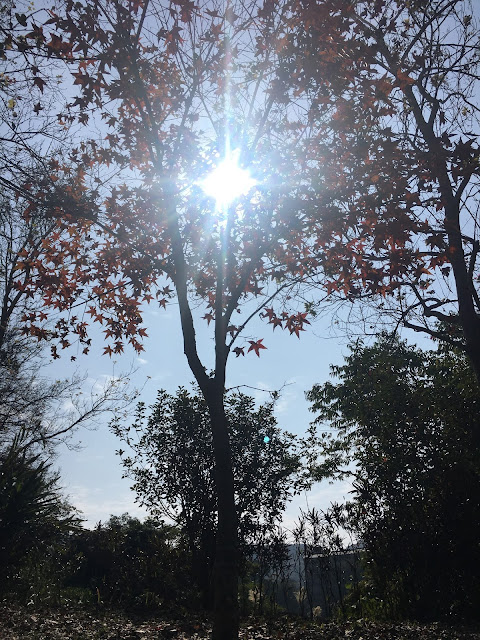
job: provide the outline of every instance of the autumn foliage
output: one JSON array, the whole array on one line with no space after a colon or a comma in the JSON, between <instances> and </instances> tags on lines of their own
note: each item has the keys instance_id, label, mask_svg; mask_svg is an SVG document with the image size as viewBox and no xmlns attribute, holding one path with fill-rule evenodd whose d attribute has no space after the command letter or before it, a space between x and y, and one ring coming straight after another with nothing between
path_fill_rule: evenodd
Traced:
<instances>
[{"instance_id":1,"label":"autumn foliage","mask_svg":"<svg viewBox=\"0 0 480 640\"><path fill-rule=\"evenodd\" d=\"M38 96L37 115L48 105L47 95L57 91L57 125L72 131L70 150L51 160L45 180L21 179L16 188L27 201L26 219L42 209L53 227L37 252L26 250L19 264L18 290L58 312L47 334L66 348L74 337L89 351L88 321L104 325L106 355L122 352L126 342L139 352L146 331L141 311L147 302L165 308L174 300L178 303L186 357L209 408L215 453L219 507L217 599L232 613L236 600L235 553L236 525L231 458L223 396L228 355L261 354L265 339L249 333L250 319L258 317L299 337L320 294L352 300L366 296L386 298L397 320L465 348L480 380L480 350L476 199L479 170L477 86L478 76L478 35L466 2L445 0L431 2L371 0L347 4L340 0L311 0L206 2L145 0L64 1L56 8L12 16L2 47L7 64L20 54L27 60L26 82ZM229 149L239 149L241 166L248 168L258 184L247 196L220 210L203 192L199 183ZM197 350L196 323L207 321L215 346L208 363L202 361ZM45 338L45 310L34 306L24 318L25 332ZM216 638L236 636L223 619ZM64 78L54 86L48 64ZM443 322L441 331L431 321Z\"/></svg>"},{"instance_id":2,"label":"autumn foliage","mask_svg":"<svg viewBox=\"0 0 480 640\"><path fill-rule=\"evenodd\" d=\"M25 53L41 50L46 59L66 62L73 86L58 118L65 125L83 124L78 143L63 159L52 163L49 185L22 184L33 195L33 208L46 203L58 223L42 261L28 266L38 273L30 291L44 290L44 302L63 312L79 302L77 294L89 301L89 317L105 325L106 353L119 353L126 341L139 350L144 329L140 306L155 299L165 308L174 292L173 244L183 244L182 277L203 305L208 323L225 311L222 330L237 355L263 348L255 335L244 337L244 321L259 311L269 323L298 335L308 320L304 310L278 294L298 281L321 282L328 294L354 298L376 295L387 296L398 317L416 329L436 333L432 320L462 326L469 354L475 359L478 305L474 197L478 177L477 112L474 99L477 75L474 19L466 2L435 1L423 12L415 2L316 2L302 0L280 3L215 5L180 1L168 7L152 2L65 3L42 21L20 13L5 46ZM241 150L241 163L252 171L258 183L254 198L238 201L228 219L228 246L222 246L222 226L197 183L229 145ZM69 331L78 334L88 350L85 320L61 317L57 329L60 345L67 346ZM51 86L40 64L31 65L30 82L41 98ZM221 301L217 285L219 255L228 248L229 259L222 276ZM43 317L27 317L27 326L37 334ZM177 218L179 237L171 225L172 216Z\"/></svg>"}]
</instances>

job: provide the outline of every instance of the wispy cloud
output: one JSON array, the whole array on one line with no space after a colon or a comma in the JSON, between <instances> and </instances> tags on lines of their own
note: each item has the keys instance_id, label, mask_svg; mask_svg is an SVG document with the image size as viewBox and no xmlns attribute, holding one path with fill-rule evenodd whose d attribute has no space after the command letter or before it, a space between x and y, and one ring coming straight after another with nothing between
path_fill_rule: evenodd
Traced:
<instances>
[{"instance_id":1,"label":"wispy cloud","mask_svg":"<svg viewBox=\"0 0 480 640\"><path fill-rule=\"evenodd\" d=\"M105 522L109 519L111 515L120 515L127 513L133 517L137 517L142 519L148 515L147 511L134 502L134 497L133 493L120 490L118 485L112 485L106 488L90 488L83 485L73 485L69 491L69 500L76 508L80 510L84 521L84 526L88 528L92 528L100 521ZM108 496L109 493L114 495Z\"/></svg>"},{"instance_id":2,"label":"wispy cloud","mask_svg":"<svg viewBox=\"0 0 480 640\"><path fill-rule=\"evenodd\" d=\"M173 374L171 373L173 372L162 372L164 373L159 373L151 377L151 381L155 383L160 383L171 378Z\"/></svg>"},{"instance_id":3,"label":"wispy cloud","mask_svg":"<svg viewBox=\"0 0 480 640\"><path fill-rule=\"evenodd\" d=\"M279 392L279 396L275 404L275 414L280 415L287 412L303 393L299 379L294 377L285 382L283 387L280 389L273 388L271 384L261 381L257 382L253 391L253 397L257 403L264 403L270 401L272 398L271 392L275 391Z\"/></svg>"}]
</instances>

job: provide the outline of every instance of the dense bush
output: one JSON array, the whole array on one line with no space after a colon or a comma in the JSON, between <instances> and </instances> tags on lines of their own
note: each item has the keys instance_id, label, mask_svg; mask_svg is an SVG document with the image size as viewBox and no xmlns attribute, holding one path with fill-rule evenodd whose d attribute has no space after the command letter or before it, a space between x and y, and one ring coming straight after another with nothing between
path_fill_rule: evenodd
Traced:
<instances>
[{"instance_id":1,"label":"dense bush","mask_svg":"<svg viewBox=\"0 0 480 640\"><path fill-rule=\"evenodd\" d=\"M105 524L99 523L94 530L83 530L71 538L69 554L71 561L75 561L76 569L65 582L71 594L73 589L80 590L78 594L88 592L90 601L125 608L145 608L168 607L174 604L178 607L194 607L198 605L198 598L188 578L190 567L190 557L183 547L177 529L149 518L143 523L125 513L122 517L111 517Z\"/></svg>"},{"instance_id":2,"label":"dense bush","mask_svg":"<svg viewBox=\"0 0 480 640\"><path fill-rule=\"evenodd\" d=\"M51 463L39 453L34 453L23 447L21 437L16 437L10 447L0 452L0 590L3 594L10 593L22 601L35 601L39 599L51 601L58 596L56 587L61 579L58 559L68 546L70 533L79 527L79 519L75 511L63 498L59 484L59 475L51 470Z\"/></svg>"},{"instance_id":3,"label":"dense bush","mask_svg":"<svg viewBox=\"0 0 480 640\"><path fill-rule=\"evenodd\" d=\"M467 359L463 354L441 348L438 352L418 350L387 335L371 347L356 344L343 366L331 368L339 381L315 386L308 395L317 414L316 424L321 430L324 423L334 428L334 433L325 430L321 437L326 458L325 464L318 467L318 477L335 474L351 476L358 531L365 544L367 582L364 587L369 609L388 618L440 619L451 616L476 617L480 616L480 589L478 578L480 571L480 468L478 435L480 424L480 395L476 381Z\"/></svg>"}]
</instances>

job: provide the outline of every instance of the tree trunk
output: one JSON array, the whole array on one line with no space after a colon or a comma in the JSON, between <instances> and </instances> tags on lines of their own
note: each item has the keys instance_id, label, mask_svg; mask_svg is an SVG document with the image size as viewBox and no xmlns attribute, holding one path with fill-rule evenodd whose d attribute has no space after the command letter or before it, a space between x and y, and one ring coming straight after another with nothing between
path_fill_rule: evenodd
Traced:
<instances>
[{"instance_id":1,"label":"tree trunk","mask_svg":"<svg viewBox=\"0 0 480 640\"><path fill-rule=\"evenodd\" d=\"M218 520L214 574L214 615L213 640L234 640L238 639L239 619L238 596L238 543L237 516L235 504L233 470L227 420L224 407L223 398L224 391L223 386L216 385L206 399L210 415L213 437L215 468L215 476L218 506Z\"/></svg>"},{"instance_id":2,"label":"tree trunk","mask_svg":"<svg viewBox=\"0 0 480 640\"><path fill-rule=\"evenodd\" d=\"M476 313L472 294L473 284L468 274L463 251L459 241L456 245L450 242L451 255L450 260L455 280L458 301L459 317L465 341L465 345L466 351L476 375L477 380L480 386L480 319ZM460 235L458 231L456 235Z\"/></svg>"},{"instance_id":3,"label":"tree trunk","mask_svg":"<svg viewBox=\"0 0 480 640\"><path fill-rule=\"evenodd\" d=\"M202 391L209 410L213 440L218 517L214 571L214 617L213 640L238 640L239 618L238 595L238 537L232 460L227 421L224 404L225 378L225 369L228 352L225 346L226 327L229 319L223 315L223 289L224 285L223 262L224 250L227 246L227 234L222 235L222 249L219 260L215 328L215 345L216 357L214 378L209 378L197 352L195 330L188 298L188 276L176 211L174 194L172 194L169 227L175 270L174 282L178 298L185 353L191 370Z\"/></svg>"},{"instance_id":4,"label":"tree trunk","mask_svg":"<svg viewBox=\"0 0 480 640\"><path fill-rule=\"evenodd\" d=\"M458 303L458 314L465 341L466 349L475 373L477 381L480 386L480 320L476 312L474 296L474 284L466 262L466 258L463 246L460 219L460 209L461 203L459 193L455 193L448 169L447 154L440 140L436 135L434 128L434 120L426 120L421 107L415 96L412 86L407 84L403 90L411 108L417 125L428 147L430 166L432 174L437 179L441 196L441 203L445 210L444 229L447 235L448 243L448 258L452 267L457 295ZM385 41L379 42L388 61L392 59L386 48ZM392 70L397 75L398 69L393 63ZM480 435L477 430L475 437L480 443Z\"/></svg>"}]
</instances>

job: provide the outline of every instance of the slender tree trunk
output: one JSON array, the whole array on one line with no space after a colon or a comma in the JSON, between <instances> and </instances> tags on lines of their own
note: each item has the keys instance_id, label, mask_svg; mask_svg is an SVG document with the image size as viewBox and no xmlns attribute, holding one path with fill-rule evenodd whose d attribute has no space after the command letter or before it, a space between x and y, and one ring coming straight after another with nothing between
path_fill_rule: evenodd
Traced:
<instances>
[{"instance_id":1,"label":"slender tree trunk","mask_svg":"<svg viewBox=\"0 0 480 640\"><path fill-rule=\"evenodd\" d=\"M460 223L460 206L453 194L444 161L438 173L438 178L445 209L445 229L447 233L449 252L449 258L454 277L458 303L458 313L465 341L466 351L476 375L477 381L480 386L480 319L476 312L474 298L474 285L466 263L466 258L462 242ZM475 433L476 440L480 443L480 433ZM439 157L440 151L435 156Z\"/></svg>"},{"instance_id":2,"label":"slender tree trunk","mask_svg":"<svg viewBox=\"0 0 480 640\"><path fill-rule=\"evenodd\" d=\"M477 381L480 386L480 319L477 313L474 285L466 263L466 258L463 246L460 219L460 196L452 183L448 170L447 153L435 131L435 117L426 118L423 109L414 92L412 85L406 84L402 89L411 109L416 123L428 147L429 158L432 174L437 180L445 213L444 226L448 241L448 258L452 267L458 302L458 314L465 341L466 351L472 364ZM388 64L393 75L397 77L399 70L396 59L389 50L382 36L377 38L377 45ZM432 103L432 109L440 109L440 102L435 98ZM480 433L474 433L476 440L480 443Z\"/></svg>"},{"instance_id":3,"label":"slender tree trunk","mask_svg":"<svg viewBox=\"0 0 480 640\"><path fill-rule=\"evenodd\" d=\"M178 221L176 206L176 193L170 195L169 227L175 271L174 281L178 298L185 353L191 370L201 389L209 410L213 440L218 518L215 553L214 576L214 615L213 640L238 640L239 622L238 587L238 533L234 486L232 457L229 439L228 424L224 404L225 382L225 372L228 353L226 346L226 332L229 318L241 293L239 288L235 297L230 301L231 307L224 315L225 269L225 257L228 252L229 224L221 237L221 249L219 253L217 279L215 310L215 377L209 378L198 354L194 323L188 297L188 271Z\"/></svg>"},{"instance_id":4,"label":"slender tree trunk","mask_svg":"<svg viewBox=\"0 0 480 640\"><path fill-rule=\"evenodd\" d=\"M218 505L218 522L216 542L216 550L214 574L214 617L213 640L234 640L238 639L239 619L238 594L238 544L237 515L235 506L233 469L228 430L228 424L224 409L223 396L224 391L223 387L216 386L206 399L209 408L213 437L215 465L215 476Z\"/></svg>"},{"instance_id":5,"label":"slender tree trunk","mask_svg":"<svg viewBox=\"0 0 480 640\"><path fill-rule=\"evenodd\" d=\"M459 317L465 341L465 348L473 368L479 385L480 385L480 319L475 310L474 302L472 293L474 285L468 273L463 248L460 241L456 242L450 241L451 256L450 261L453 271L456 287L459 313ZM449 235L460 236L460 231L455 229L453 234L450 234L449 225L445 224ZM480 444L480 434L476 434L477 438Z\"/></svg>"}]
</instances>

